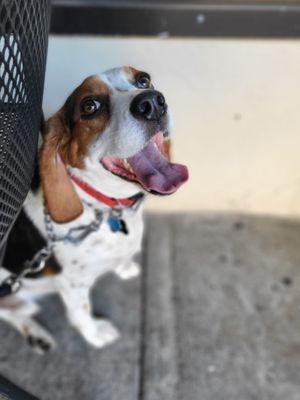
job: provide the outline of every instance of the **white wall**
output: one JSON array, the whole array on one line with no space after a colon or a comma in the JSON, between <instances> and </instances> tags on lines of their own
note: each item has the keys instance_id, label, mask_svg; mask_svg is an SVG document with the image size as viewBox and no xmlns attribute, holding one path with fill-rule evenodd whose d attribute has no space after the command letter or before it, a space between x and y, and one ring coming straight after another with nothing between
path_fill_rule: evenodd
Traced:
<instances>
[{"instance_id":1,"label":"white wall","mask_svg":"<svg viewBox=\"0 0 300 400\"><path fill-rule=\"evenodd\" d=\"M169 104L173 111L175 125L174 136L174 158L190 167L190 182L170 198L152 198L148 204L149 208L175 210L197 209L204 210L236 210L250 212L295 215L300 215L300 41L218 40L144 39L58 37L50 37L48 64L46 79L44 106L47 115L55 112L75 86L86 76L118 65L131 65L150 72L158 88L165 93Z\"/></svg>"}]
</instances>

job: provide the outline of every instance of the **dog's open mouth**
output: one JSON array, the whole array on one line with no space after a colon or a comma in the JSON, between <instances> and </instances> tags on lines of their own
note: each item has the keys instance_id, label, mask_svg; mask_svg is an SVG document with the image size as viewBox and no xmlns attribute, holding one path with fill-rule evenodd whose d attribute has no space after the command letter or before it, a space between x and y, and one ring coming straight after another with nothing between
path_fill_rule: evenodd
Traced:
<instances>
[{"instance_id":1,"label":"dog's open mouth","mask_svg":"<svg viewBox=\"0 0 300 400\"><path fill-rule=\"evenodd\" d=\"M170 162L164 149L164 134L160 131L153 137L143 149L133 156L126 159L122 159L109 157L104 157L100 160L103 166L112 173L130 181L138 182L145 190L162 195L166 195L174 193L188 178L188 171L186 166Z\"/></svg>"}]
</instances>

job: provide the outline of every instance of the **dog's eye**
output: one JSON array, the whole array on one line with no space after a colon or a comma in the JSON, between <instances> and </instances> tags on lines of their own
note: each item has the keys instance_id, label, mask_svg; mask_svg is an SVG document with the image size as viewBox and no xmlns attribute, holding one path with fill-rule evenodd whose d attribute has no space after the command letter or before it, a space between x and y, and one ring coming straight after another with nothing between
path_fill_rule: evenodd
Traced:
<instances>
[{"instance_id":1,"label":"dog's eye","mask_svg":"<svg viewBox=\"0 0 300 400\"><path fill-rule=\"evenodd\" d=\"M100 109L101 105L102 104L98 101L93 99L89 99L85 101L84 101L81 106L81 112L83 116L90 116L92 115Z\"/></svg>"},{"instance_id":2,"label":"dog's eye","mask_svg":"<svg viewBox=\"0 0 300 400\"><path fill-rule=\"evenodd\" d=\"M136 84L138 88L142 89L146 89L150 88L151 84L151 79L149 75L145 73L141 73L143 74L139 74L136 79Z\"/></svg>"}]
</instances>

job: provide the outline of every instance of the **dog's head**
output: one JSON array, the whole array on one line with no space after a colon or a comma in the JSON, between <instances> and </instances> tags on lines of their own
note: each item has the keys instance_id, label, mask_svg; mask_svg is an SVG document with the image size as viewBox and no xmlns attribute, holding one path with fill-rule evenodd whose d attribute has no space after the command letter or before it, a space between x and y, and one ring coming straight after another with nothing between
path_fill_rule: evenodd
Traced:
<instances>
[{"instance_id":1,"label":"dog's head","mask_svg":"<svg viewBox=\"0 0 300 400\"><path fill-rule=\"evenodd\" d=\"M156 90L148 74L129 67L123 67L110 70L100 75L88 77L69 97L63 107L47 121L44 142L40 155L41 174L44 193L49 211L55 221L64 222L74 219L82 212L82 205L68 176L68 169L78 176L110 196L117 197L131 196L142 189L155 194L165 195L174 193L188 178L187 167L170 162L170 124L167 104L162 93Z\"/></svg>"}]
</instances>

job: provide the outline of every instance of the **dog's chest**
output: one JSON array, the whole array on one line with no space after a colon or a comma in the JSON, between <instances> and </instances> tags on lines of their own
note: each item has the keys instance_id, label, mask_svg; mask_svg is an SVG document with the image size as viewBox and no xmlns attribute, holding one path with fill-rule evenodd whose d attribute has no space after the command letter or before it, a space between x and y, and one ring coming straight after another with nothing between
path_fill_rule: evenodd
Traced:
<instances>
[{"instance_id":1,"label":"dog's chest","mask_svg":"<svg viewBox=\"0 0 300 400\"><path fill-rule=\"evenodd\" d=\"M103 220L98 230L89 234L81 241L77 244L68 242L59 242L55 244L54 251L54 255L65 273L84 272L84 275L97 276L114 269L124 262L128 261L134 254L140 251L143 231L142 209L140 207L137 211L124 209L122 216L128 229L128 235L121 232L112 232L109 226L108 221L109 211L104 209ZM43 236L47 237L44 218L42 200L40 196L30 194L27 199L25 206L26 212L33 221ZM86 208L84 212L77 220L67 224L53 224L54 233L58 237L64 237L72 229L84 226L89 226L95 219L94 211L90 208Z\"/></svg>"},{"instance_id":2,"label":"dog's chest","mask_svg":"<svg viewBox=\"0 0 300 400\"><path fill-rule=\"evenodd\" d=\"M112 232L106 220L104 220L98 231L92 233L79 244L57 244L55 253L61 264L67 266L71 266L71 269L78 268L81 270L88 270L92 273L97 273L97 271L101 273L117 268L120 263L125 262L140 250L142 237L142 219L131 218L127 216L126 221L129 232L126 236L123 232Z\"/></svg>"}]
</instances>

